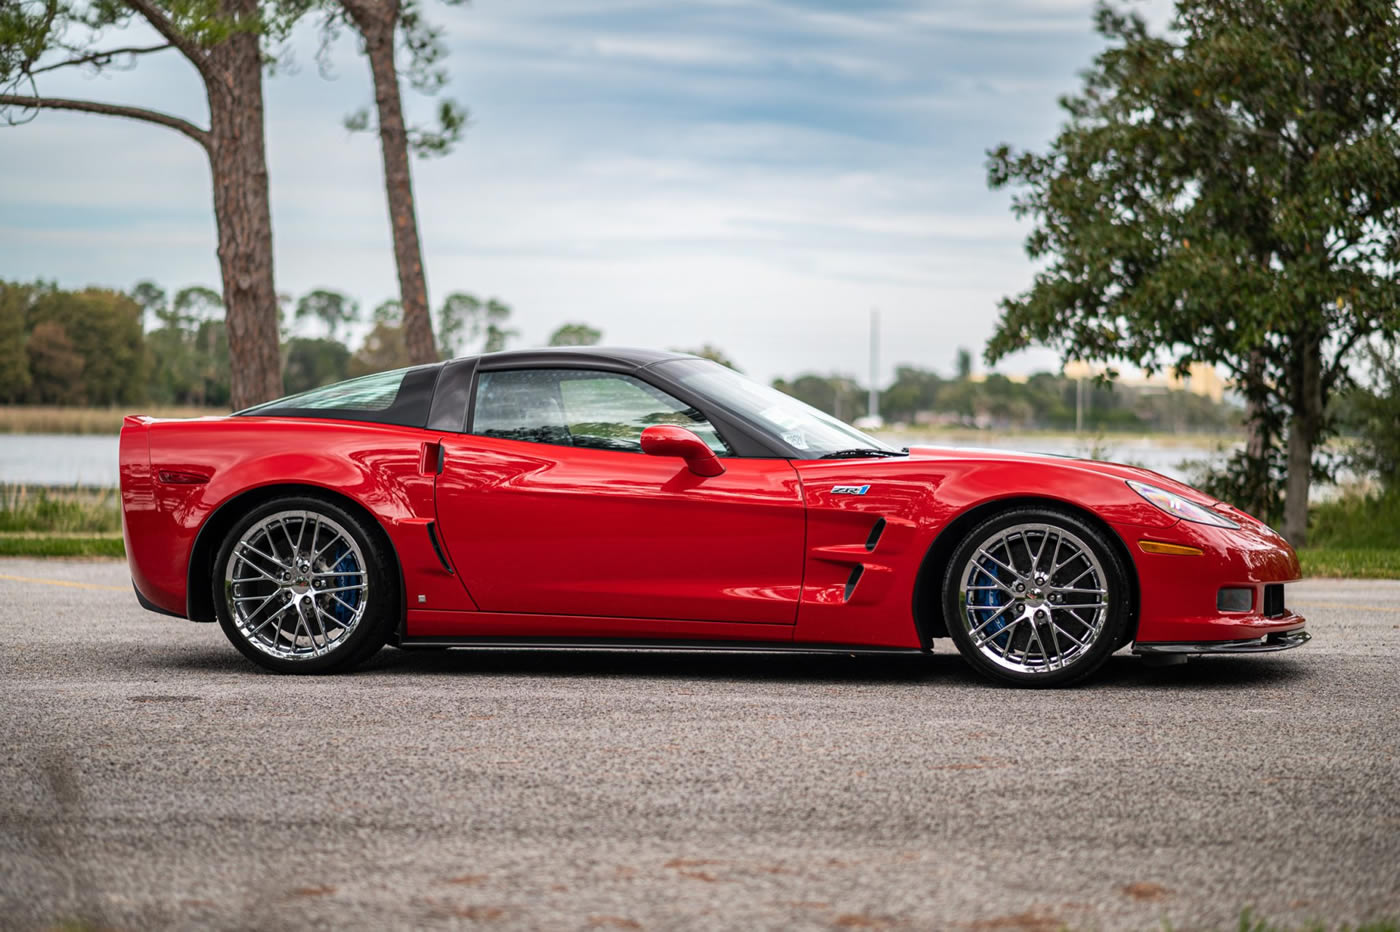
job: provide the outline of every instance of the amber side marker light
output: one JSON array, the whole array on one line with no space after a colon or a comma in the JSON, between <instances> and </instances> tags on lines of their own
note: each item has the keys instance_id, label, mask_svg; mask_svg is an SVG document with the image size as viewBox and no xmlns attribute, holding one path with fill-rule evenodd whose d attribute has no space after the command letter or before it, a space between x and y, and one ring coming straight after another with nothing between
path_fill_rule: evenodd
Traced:
<instances>
[{"instance_id":1,"label":"amber side marker light","mask_svg":"<svg viewBox=\"0 0 1400 932\"><path fill-rule=\"evenodd\" d=\"M1149 540L1140 540L1138 543L1141 550L1146 553L1153 554L1178 555L1203 555L1204 551L1195 547Z\"/></svg>"}]
</instances>

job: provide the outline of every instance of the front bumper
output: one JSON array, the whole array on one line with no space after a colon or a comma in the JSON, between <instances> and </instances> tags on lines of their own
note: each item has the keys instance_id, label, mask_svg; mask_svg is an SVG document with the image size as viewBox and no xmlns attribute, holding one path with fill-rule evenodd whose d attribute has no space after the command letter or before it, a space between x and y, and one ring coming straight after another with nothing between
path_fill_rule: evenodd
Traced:
<instances>
[{"instance_id":1,"label":"front bumper","mask_svg":"<svg viewBox=\"0 0 1400 932\"><path fill-rule=\"evenodd\" d=\"M1136 654L1150 655L1250 654L1283 651L1301 646L1311 640L1310 634L1300 628L1289 631L1277 632L1253 639L1232 641L1202 642L1148 643L1135 645L1132 652Z\"/></svg>"},{"instance_id":2,"label":"front bumper","mask_svg":"<svg viewBox=\"0 0 1400 932\"><path fill-rule=\"evenodd\" d=\"M1280 604L1266 607L1266 587L1294 582L1301 576L1297 556L1285 540L1261 523L1240 514L1240 529L1222 529L1182 521L1168 529L1118 528L1135 561L1139 584L1139 617L1135 640L1137 648L1268 642L1277 635L1302 630L1306 619ZM1255 593L1249 611L1220 610L1216 601L1220 588L1247 588ZM1141 541L1169 543L1194 550L1194 554L1144 552Z\"/></svg>"}]
</instances>

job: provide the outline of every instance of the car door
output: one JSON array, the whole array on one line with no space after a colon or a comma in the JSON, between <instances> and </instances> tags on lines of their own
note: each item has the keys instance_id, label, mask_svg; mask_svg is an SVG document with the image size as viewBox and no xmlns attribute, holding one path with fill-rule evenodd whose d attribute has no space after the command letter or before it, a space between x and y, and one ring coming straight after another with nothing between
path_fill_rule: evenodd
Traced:
<instances>
[{"instance_id":1,"label":"car door","mask_svg":"<svg viewBox=\"0 0 1400 932\"><path fill-rule=\"evenodd\" d=\"M486 612L745 623L790 626L794 623L803 570L804 515L800 483L788 460L738 457L702 413L632 374L590 369L524 368L479 373L467 434L444 436L442 469L437 482L437 516L444 544L476 603ZM720 457L726 471L712 478L695 475L681 459L641 453L640 432L651 424L676 424L696 432Z\"/></svg>"}]
</instances>

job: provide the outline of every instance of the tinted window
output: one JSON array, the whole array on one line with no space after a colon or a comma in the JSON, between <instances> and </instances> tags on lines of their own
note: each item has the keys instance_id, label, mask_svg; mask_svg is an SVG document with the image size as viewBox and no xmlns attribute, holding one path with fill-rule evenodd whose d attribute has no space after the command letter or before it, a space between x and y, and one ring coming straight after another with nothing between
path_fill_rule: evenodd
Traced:
<instances>
[{"instance_id":1,"label":"tinted window","mask_svg":"<svg viewBox=\"0 0 1400 932\"><path fill-rule=\"evenodd\" d=\"M405 368L365 376L347 381L325 386L270 402L266 407L275 407L292 409L333 409L357 411L384 411L394 403L405 376L410 370ZM243 413L259 413L256 407Z\"/></svg>"},{"instance_id":2,"label":"tinted window","mask_svg":"<svg viewBox=\"0 0 1400 932\"><path fill-rule=\"evenodd\" d=\"M596 371L531 369L482 373L479 380L472 429L474 434L524 441L633 452L640 452L640 435L646 427L660 424L682 426L696 433L720 456L732 451L698 410L631 376Z\"/></svg>"},{"instance_id":3,"label":"tinted window","mask_svg":"<svg viewBox=\"0 0 1400 932\"><path fill-rule=\"evenodd\" d=\"M379 373L314 389L241 411L235 414L268 417L324 418L423 427L426 423L440 366L434 364Z\"/></svg>"},{"instance_id":4,"label":"tinted window","mask_svg":"<svg viewBox=\"0 0 1400 932\"><path fill-rule=\"evenodd\" d=\"M705 359L683 359L659 363L657 370L700 397L719 402L723 407L741 414L789 446L802 452L802 458L816 458L828 453L848 449L895 450L891 446L871 437L831 416L775 389L754 382L726 367Z\"/></svg>"}]
</instances>

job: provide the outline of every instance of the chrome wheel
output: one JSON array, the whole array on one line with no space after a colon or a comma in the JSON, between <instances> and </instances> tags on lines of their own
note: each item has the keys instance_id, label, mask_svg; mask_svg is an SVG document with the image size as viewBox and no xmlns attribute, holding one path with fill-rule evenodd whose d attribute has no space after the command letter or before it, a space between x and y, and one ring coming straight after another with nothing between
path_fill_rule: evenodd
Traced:
<instances>
[{"instance_id":1,"label":"chrome wheel","mask_svg":"<svg viewBox=\"0 0 1400 932\"><path fill-rule=\"evenodd\" d=\"M1110 602L1109 579L1093 548L1077 534L1053 524L1025 523L1003 528L980 542L972 551L961 574L958 593L959 619L974 650L997 667L1021 674L1045 674L1063 670L1081 660L1104 635Z\"/></svg>"},{"instance_id":2,"label":"chrome wheel","mask_svg":"<svg viewBox=\"0 0 1400 932\"><path fill-rule=\"evenodd\" d=\"M323 657L343 645L364 617L369 597L369 578L363 552L353 536L339 522L312 510L287 510L270 514L248 527L228 551L224 575L224 595L232 625L245 642L264 654L283 660L302 661Z\"/></svg>"}]
</instances>

